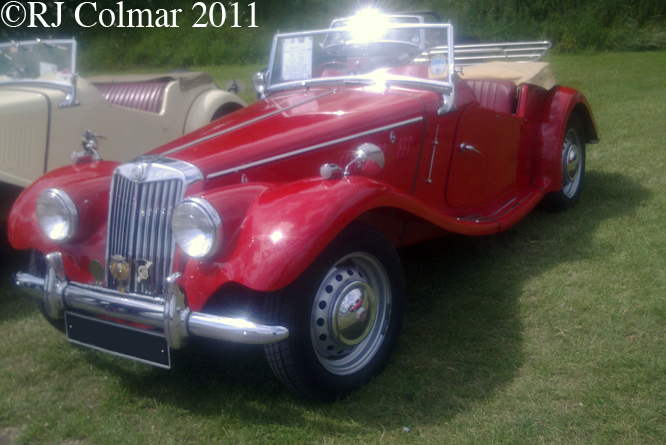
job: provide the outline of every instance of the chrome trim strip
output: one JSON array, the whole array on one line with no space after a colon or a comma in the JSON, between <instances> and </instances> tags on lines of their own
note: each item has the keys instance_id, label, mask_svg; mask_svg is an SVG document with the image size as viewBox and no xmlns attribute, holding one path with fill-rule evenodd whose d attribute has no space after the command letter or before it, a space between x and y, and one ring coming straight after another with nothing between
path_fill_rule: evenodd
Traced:
<instances>
[{"instance_id":1,"label":"chrome trim strip","mask_svg":"<svg viewBox=\"0 0 666 445\"><path fill-rule=\"evenodd\" d=\"M222 135L228 133L271 117L275 115L326 96L335 93L337 90L332 90L325 93L292 105L285 107L257 117L236 125L197 139L180 146L161 153L162 156L167 156L179 151Z\"/></svg>"},{"instance_id":2,"label":"chrome trim strip","mask_svg":"<svg viewBox=\"0 0 666 445\"><path fill-rule=\"evenodd\" d=\"M445 82L434 80L412 78L407 76L395 75L390 75L374 76L370 72L369 74L350 76L326 77L295 81L281 83L272 88L266 88L266 93L281 91L287 89L312 86L332 84L363 85L372 85L383 84L388 88L392 86L406 88L433 91L443 94L447 94L451 92L453 84Z\"/></svg>"},{"instance_id":3,"label":"chrome trim strip","mask_svg":"<svg viewBox=\"0 0 666 445\"><path fill-rule=\"evenodd\" d=\"M233 173L236 173L250 168L284 159L344 142L357 138L369 135L399 127L424 120L422 115L411 119L370 130L341 138L307 147L278 155L232 168L209 174L205 179L210 179Z\"/></svg>"}]
</instances>

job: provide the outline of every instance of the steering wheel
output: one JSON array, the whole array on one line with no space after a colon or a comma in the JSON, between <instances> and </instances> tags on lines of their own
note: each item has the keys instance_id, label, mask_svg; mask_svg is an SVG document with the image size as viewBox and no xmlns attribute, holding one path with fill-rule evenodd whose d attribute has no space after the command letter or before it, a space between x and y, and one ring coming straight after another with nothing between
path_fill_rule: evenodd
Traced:
<instances>
[{"instance_id":1,"label":"steering wheel","mask_svg":"<svg viewBox=\"0 0 666 445\"><path fill-rule=\"evenodd\" d=\"M347 64L346 62L336 61L328 61L320 64L317 68L323 70L328 69L343 70L347 70Z\"/></svg>"}]
</instances>

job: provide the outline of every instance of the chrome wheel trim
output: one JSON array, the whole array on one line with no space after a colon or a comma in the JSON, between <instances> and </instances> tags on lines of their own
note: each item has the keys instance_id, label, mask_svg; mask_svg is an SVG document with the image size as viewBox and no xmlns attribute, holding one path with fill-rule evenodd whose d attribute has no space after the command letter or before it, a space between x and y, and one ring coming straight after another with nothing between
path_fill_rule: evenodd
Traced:
<instances>
[{"instance_id":1,"label":"chrome wheel trim","mask_svg":"<svg viewBox=\"0 0 666 445\"><path fill-rule=\"evenodd\" d=\"M562 191L565 196L570 199L575 196L580 186L583 168L581 156L581 142L578 134L575 128L570 128L567 132L564 139L562 154Z\"/></svg>"},{"instance_id":2,"label":"chrome wheel trim","mask_svg":"<svg viewBox=\"0 0 666 445\"><path fill-rule=\"evenodd\" d=\"M325 275L319 287L312 308L310 320L311 341L318 360L326 370L336 375L348 375L357 372L367 365L376 354L384 340L390 317L392 297L389 277L380 262L373 256L367 253L357 252L348 255L339 260Z\"/></svg>"}]
</instances>

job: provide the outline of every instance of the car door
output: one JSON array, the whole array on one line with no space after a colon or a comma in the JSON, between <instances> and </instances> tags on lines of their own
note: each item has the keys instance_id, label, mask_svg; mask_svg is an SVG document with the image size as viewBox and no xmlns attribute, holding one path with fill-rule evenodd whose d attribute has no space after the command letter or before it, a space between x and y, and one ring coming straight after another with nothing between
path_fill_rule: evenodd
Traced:
<instances>
[{"instance_id":1,"label":"car door","mask_svg":"<svg viewBox=\"0 0 666 445\"><path fill-rule=\"evenodd\" d=\"M523 120L511 114L499 112L482 106L476 101L465 110L459 122L454 144L446 192L446 200L449 206L456 208L468 208L482 206L509 194L527 183L529 179L525 173L525 152L520 148L521 130Z\"/></svg>"}]
</instances>

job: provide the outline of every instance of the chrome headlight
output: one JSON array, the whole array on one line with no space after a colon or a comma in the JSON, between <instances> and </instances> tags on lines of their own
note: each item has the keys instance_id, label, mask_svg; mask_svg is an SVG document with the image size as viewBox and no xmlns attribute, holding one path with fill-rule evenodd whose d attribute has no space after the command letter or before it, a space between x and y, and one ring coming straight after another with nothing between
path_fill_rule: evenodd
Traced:
<instances>
[{"instance_id":1,"label":"chrome headlight","mask_svg":"<svg viewBox=\"0 0 666 445\"><path fill-rule=\"evenodd\" d=\"M42 192L38 197L36 211L38 220L42 229L51 240L58 242L64 242L69 240L75 233L78 223L78 211L73 201L68 194L61 190L56 188L51 188Z\"/></svg>"},{"instance_id":2,"label":"chrome headlight","mask_svg":"<svg viewBox=\"0 0 666 445\"><path fill-rule=\"evenodd\" d=\"M187 255L198 259L206 257L214 253L217 249L222 235L222 225L220 216L212 205L205 200L200 198L188 198L182 202L176 207L171 222L173 234L178 245Z\"/></svg>"}]
</instances>

